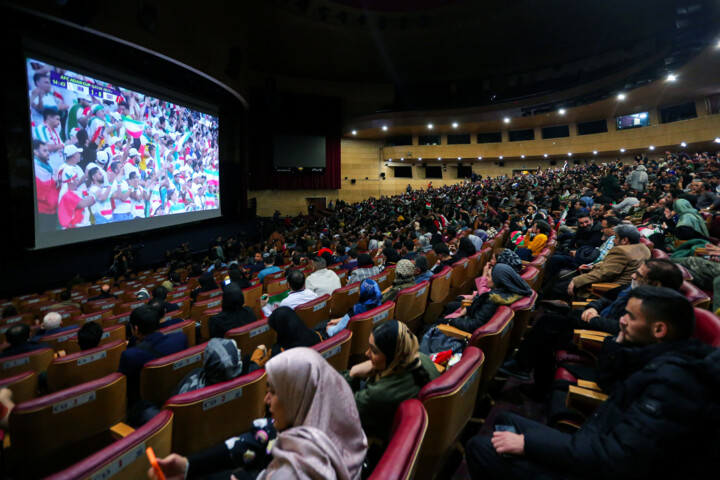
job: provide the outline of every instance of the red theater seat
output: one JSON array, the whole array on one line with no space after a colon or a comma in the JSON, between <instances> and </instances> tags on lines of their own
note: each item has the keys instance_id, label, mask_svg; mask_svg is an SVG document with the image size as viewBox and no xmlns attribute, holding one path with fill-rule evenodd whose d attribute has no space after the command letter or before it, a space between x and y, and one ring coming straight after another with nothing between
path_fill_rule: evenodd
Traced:
<instances>
[{"instance_id":1,"label":"red theater seat","mask_svg":"<svg viewBox=\"0 0 720 480\"><path fill-rule=\"evenodd\" d=\"M652 248L651 251L651 257L654 259L669 259L669 257L667 253L663 251L658 249Z\"/></svg>"},{"instance_id":2,"label":"red theater seat","mask_svg":"<svg viewBox=\"0 0 720 480\"><path fill-rule=\"evenodd\" d=\"M269 349L277 340L277 333L269 326L267 318L233 329L226 332L225 337L234 340L242 355L251 355L258 345L264 345Z\"/></svg>"},{"instance_id":3,"label":"red theater seat","mask_svg":"<svg viewBox=\"0 0 720 480\"><path fill-rule=\"evenodd\" d=\"M711 346L716 348L720 347L720 317L707 310L699 308L695 308L694 311L696 319L693 337Z\"/></svg>"},{"instance_id":4,"label":"red theater seat","mask_svg":"<svg viewBox=\"0 0 720 480\"><path fill-rule=\"evenodd\" d=\"M514 311L513 326L510 341L508 348L508 353L511 353L516 348L523 336L528 324L533 311L538 296L536 291L533 291L530 296L522 298L509 306Z\"/></svg>"},{"instance_id":5,"label":"red theater seat","mask_svg":"<svg viewBox=\"0 0 720 480\"><path fill-rule=\"evenodd\" d=\"M462 359L449 370L423 387L418 396L426 410L428 418L427 436L430 441L424 443L420 453L419 465L416 478L434 478L440 468L447 459L472 415L475 407L484 358L483 352L475 347L469 347L464 350Z\"/></svg>"},{"instance_id":6,"label":"red theater seat","mask_svg":"<svg viewBox=\"0 0 720 480\"><path fill-rule=\"evenodd\" d=\"M481 377L481 381L479 394L481 398L485 395L489 383L495 375L499 367L507 355L513 324L514 312L509 306L500 306L488 323L476 330L470 338L469 345L479 348L485 354L485 359Z\"/></svg>"},{"instance_id":7,"label":"red theater seat","mask_svg":"<svg viewBox=\"0 0 720 480\"><path fill-rule=\"evenodd\" d=\"M467 279L467 270L469 261L466 257L452 264L452 271L450 289L450 298L453 299L462 293L462 289Z\"/></svg>"},{"instance_id":8,"label":"red theater seat","mask_svg":"<svg viewBox=\"0 0 720 480\"><path fill-rule=\"evenodd\" d=\"M10 415L10 449L8 456L12 463L15 476L19 478L39 478L72 464L106 446L109 441L109 430L124 419L126 412L126 376L116 372L105 377L16 405Z\"/></svg>"},{"instance_id":9,"label":"red theater seat","mask_svg":"<svg viewBox=\"0 0 720 480\"><path fill-rule=\"evenodd\" d=\"M697 287L693 284L687 281L683 281L683 283L680 289L680 293L684 295L693 305L695 307L705 309L709 309L712 301L710 297Z\"/></svg>"},{"instance_id":10,"label":"red theater seat","mask_svg":"<svg viewBox=\"0 0 720 480\"><path fill-rule=\"evenodd\" d=\"M445 305L450 301L450 284L452 273L452 267L446 266L440 271L429 278L430 285L429 300L423 316L423 322L427 324L432 323L439 318Z\"/></svg>"},{"instance_id":11,"label":"red theater seat","mask_svg":"<svg viewBox=\"0 0 720 480\"><path fill-rule=\"evenodd\" d=\"M184 455L201 451L217 444L231 437L250 430L253 420L264 416L265 410L264 397L267 391L267 378L264 368L229 381L172 397L166 402L164 409L172 411L174 416L172 448L173 452Z\"/></svg>"},{"instance_id":12,"label":"red theater seat","mask_svg":"<svg viewBox=\"0 0 720 480\"><path fill-rule=\"evenodd\" d=\"M203 366L204 352L207 342L176 353L147 362L143 367L140 377L140 397L157 405L161 405L165 403L182 379L191 371Z\"/></svg>"},{"instance_id":13,"label":"red theater seat","mask_svg":"<svg viewBox=\"0 0 720 480\"><path fill-rule=\"evenodd\" d=\"M311 348L317 351L338 371L342 371L348 369L351 344L352 332L345 328L332 337L313 346Z\"/></svg>"},{"instance_id":14,"label":"red theater seat","mask_svg":"<svg viewBox=\"0 0 720 480\"><path fill-rule=\"evenodd\" d=\"M339 318L345 315L359 300L361 282L336 289L332 294L330 305L330 318Z\"/></svg>"},{"instance_id":15,"label":"red theater seat","mask_svg":"<svg viewBox=\"0 0 720 480\"><path fill-rule=\"evenodd\" d=\"M36 398L38 391L38 376L36 372L32 371L29 371L0 380L0 388L7 388L11 390L13 394L12 401L17 404Z\"/></svg>"},{"instance_id":16,"label":"red theater seat","mask_svg":"<svg viewBox=\"0 0 720 480\"><path fill-rule=\"evenodd\" d=\"M159 329L158 331L166 335L174 333L180 332L184 333L187 338L187 343L188 347L192 347L196 344L195 331L195 323L191 320L187 320L164 328Z\"/></svg>"},{"instance_id":17,"label":"red theater seat","mask_svg":"<svg viewBox=\"0 0 720 480\"><path fill-rule=\"evenodd\" d=\"M115 341L119 341L126 342L126 330L125 325L120 324L104 328L103 331L100 342L100 346L108 344ZM68 336L65 342L62 345L68 354L80 352L80 349L77 338L77 332L71 332L72 334Z\"/></svg>"},{"instance_id":18,"label":"red theater seat","mask_svg":"<svg viewBox=\"0 0 720 480\"><path fill-rule=\"evenodd\" d=\"M33 371L40 373L46 371L53 358L53 350L50 348L42 348L44 349L35 350L25 353L7 357L0 359L0 379L4 379L29 371Z\"/></svg>"},{"instance_id":19,"label":"red theater seat","mask_svg":"<svg viewBox=\"0 0 720 480\"><path fill-rule=\"evenodd\" d=\"M363 313L351 317L347 327L352 333L352 338L350 352L352 364L356 360L360 360L365 358L365 354L369 346L369 336L375 326L382 322L393 319L395 307L395 303L390 301L375 308Z\"/></svg>"},{"instance_id":20,"label":"red theater seat","mask_svg":"<svg viewBox=\"0 0 720 480\"><path fill-rule=\"evenodd\" d=\"M429 281L424 281L419 284L402 290L398 294L395 300L396 307L395 310L395 319L404 323L412 330L415 330L420 324L425 308L429 291Z\"/></svg>"},{"instance_id":21,"label":"red theater seat","mask_svg":"<svg viewBox=\"0 0 720 480\"><path fill-rule=\"evenodd\" d=\"M428 416L421 402L415 398L403 402L398 408L395 414L389 443L382 457L370 476L368 480L405 480L414 478L418 456L424 441L428 423Z\"/></svg>"},{"instance_id":22,"label":"red theater seat","mask_svg":"<svg viewBox=\"0 0 720 480\"><path fill-rule=\"evenodd\" d=\"M318 323L330 319L330 295L326 294L296 307L295 311L308 328L314 328Z\"/></svg>"}]
</instances>

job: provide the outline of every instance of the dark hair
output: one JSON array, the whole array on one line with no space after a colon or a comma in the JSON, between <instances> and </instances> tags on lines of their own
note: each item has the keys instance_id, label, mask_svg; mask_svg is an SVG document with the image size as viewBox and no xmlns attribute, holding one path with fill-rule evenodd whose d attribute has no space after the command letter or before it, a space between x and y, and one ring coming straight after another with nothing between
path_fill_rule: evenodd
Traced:
<instances>
[{"instance_id":1,"label":"dark hair","mask_svg":"<svg viewBox=\"0 0 720 480\"><path fill-rule=\"evenodd\" d=\"M437 255L450 255L449 247L444 243L438 243L434 245L433 250Z\"/></svg>"},{"instance_id":2,"label":"dark hair","mask_svg":"<svg viewBox=\"0 0 720 480\"><path fill-rule=\"evenodd\" d=\"M17 346L26 343L29 339L31 331L30 327L26 324L20 323L11 326L6 332L6 339L8 343L12 346Z\"/></svg>"},{"instance_id":3,"label":"dark hair","mask_svg":"<svg viewBox=\"0 0 720 480\"><path fill-rule=\"evenodd\" d=\"M534 222L534 223L538 229L539 229L542 234L549 235L552 229L548 223L542 220L538 220Z\"/></svg>"},{"instance_id":4,"label":"dark hair","mask_svg":"<svg viewBox=\"0 0 720 480\"><path fill-rule=\"evenodd\" d=\"M627 238L630 244L638 244L640 240L641 235L637 228L633 225L625 224L621 224L616 226L614 230L617 239L616 244L619 244L619 240L623 238Z\"/></svg>"},{"instance_id":5,"label":"dark hair","mask_svg":"<svg viewBox=\"0 0 720 480\"><path fill-rule=\"evenodd\" d=\"M415 257L415 265L421 272L422 273L426 272L428 270L429 264L427 258L423 255L419 255Z\"/></svg>"},{"instance_id":6,"label":"dark hair","mask_svg":"<svg viewBox=\"0 0 720 480\"><path fill-rule=\"evenodd\" d=\"M351 249L350 249L348 253L349 257L353 259L357 259L358 255L357 249L353 248Z\"/></svg>"},{"instance_id":7,"label":"dark hair","mask_svg":"<svg viewBox=\"0 0 720 480\"><path fill-rule=\"evenodd\" d=\"M304 273L300 270L296 269L291 269L287 275L287 279L289 287L294 291L300 290L304 287L305 283L305 277Z\"/></svg>"},{"instance_id":8,"label":"dark hair","mask_svg":"<svg viewBox=\"0 0 720 480\"><path fill-rule=\"evenodd\" d=\"M67 301L71 299L71 292L68 290L62 290L64 291L60 292L59 297L61 301Z\"/></svg>"},{"instance_id":9,"label":"dark hair","mask_svg":"<svg viewBox=\"0 0 720 480\"><path fill-rule=\"evenodd\" d=\"M600 221L605 220L607 223L608 227L613 227L613 228L621 223L621 221L619 218L612 216L607 216L609 217L605 217Z\"/></svg>"},{"instance_id":10,"label":"dark hair","mask_svg":"<svg viewBox=\"0 0 720 480\"><path fill-rule=\"evenodd\" d=\"M646 277L647 282L659 282L661 286L675 290L679 290L683 282L683 276L679 267L674 263L667 259L652 259L645 262L645 265L648 270Z\"/></svg>"},{"instance_id":11,"label":"dark hair","mask_svg":"<svg viewBox=\"0 0 720 480\"><path fill-rule=\"evenodd\" d=\"M55 116L59 116L60 114L58 110L56 109L49 108L45 108L44 110L43 108L43 118L45 121L48 117Z\"/></svg>"},{"instance_id":12,"label":"dark hair","mask_svg":"<svg viewBox=\"0 0 720 480\"><path fill-rule=\"evenodd\" d=\"M361 268L374 266L374 263L372 258L369 254L365 253L363 253L358 255L357 259L358 263L358 266Z\"/></svg>"},{"instance_id":13,"label":"dark hair","mask_svg":"<svg viewBox=\"0 0 720 480\"><path fill-rule=\"evenodd\" d=\"M86 322L78 331L77 336L80 350L87 350L98 346L102 338L103 330L101 326L95 321Z\"/></svg>"},{"instance_id":14,"label":"dark hair","mask_svg":"<svg viewBox=\"0 0 720 480\"><path fill-rule=\"evenodd\" d=\"M36 84L37 84L40 79L45 78L49 78L47 74L41 73L37 73L33 75L33 83Z\"/></svg>"},{"instance_id":15,"label":"dark hair","mask_svg":"<svg viewBox=\"0 0 720 480\"><path fill-rule=\"evenodd\" d=\"M33 139L32 144L32 149L34 150L38 150L40 147L41 146L46 144L47 143L37 139Z\"/></svg>"},{"instance_id":16,"label":"dark hair","mask_svg":"<svg viewBox=\"0 0 720 480\"><path fill-rule=\"evenodd\" d=\"M669 326L668 340L684 340L690 338L694 329L695 321L694 309L689 300L679 292L664 287L642 286L631 290L628 298L636 298L642 301L642 310L650 324L661 320Z\"/></svg>"},{"instance_id":17,"label":"dark hair","mask_svg":"<svg viewBox=\"0 0 720 480\"><path fill-rule=\"evenodd\" d=\"M139 332L143 335L148 335L154 333L159 327L161 319L164 313L156 308L149 306L142 306L133 310L130 316L130 324L135 327L137 327Z\"/></svg>"},{"instance_id":18,"label":"dark hair","mask_svg":"<svg viewBox=\"0 0 720 480\"><path fill-rule=\"evenodd\" d=\"M168 289L161 285L155 287L152 292L152 298L154 299L156 298L164 301L167 297L168 293Z\"/></svg>"},{"instance_id":19,"label":"dark hair","mask_svg":"<svg viewBox=\"0 0 720 480\"><path fill-rule=\"evenodd\" d=\"M173 271L168 274L168 280L172 282L173 283L180 283L180 276L178 272L177 271Z\"/></svg>"}]
</instances>

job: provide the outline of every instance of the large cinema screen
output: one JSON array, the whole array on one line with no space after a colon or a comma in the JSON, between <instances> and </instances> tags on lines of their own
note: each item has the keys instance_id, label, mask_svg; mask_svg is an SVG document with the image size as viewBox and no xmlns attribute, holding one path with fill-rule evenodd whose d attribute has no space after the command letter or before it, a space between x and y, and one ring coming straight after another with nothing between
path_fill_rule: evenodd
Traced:
<instances>
[{"instance_id":1,"label":"large cinema screen","mask_svg":"<svg viewBox=\"0 0 720 480\"><path fill-rule=\"evenodd\" d=\"M174 225L220 216L218 116L113 82L33 58L26 58L33 160L35 213L35 249Z\"/></svg>"}]
</instances>

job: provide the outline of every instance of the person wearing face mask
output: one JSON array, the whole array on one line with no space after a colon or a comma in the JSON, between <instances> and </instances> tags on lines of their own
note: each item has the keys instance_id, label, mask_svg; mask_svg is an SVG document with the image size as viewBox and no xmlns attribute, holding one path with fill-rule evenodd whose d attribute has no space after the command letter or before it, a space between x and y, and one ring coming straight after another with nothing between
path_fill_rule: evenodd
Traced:
<instances>
[{"instance_id":1,"label":"person wearing face mask","mask_svg":"<svg viewBox=\"0 0 720 480\"><path fill-rule=\"evenodd\" d=\"M527 380L534 368L536 391L538 397L551 383L555 364L553 351L567 347L573 348L571 344L574 329L585 329L601 331L615 335L620 331L619 319L624 314L629 295L633 288L646 285L663 287L678 291L683 283L682 271L672 262L665 259L654 259L644 262L632 276L631 284L609 292L608 296L589 302L583 310L572 310L566 314L558 314L548 313L539 318L523 339L515 356L503 364L500 369L501 373Z\"/></svg>"},{"instance_id":2,"label":"person wearing face mask","mask_svg":"<svg viewBox=\"0 0 720 480\"><path fill-rule=\"evenodd\" d=\"M349 386L318 352L308 348L294 348L273 358L266 364L268 391L265 400L277 431L277 439L271 447L269 463L260 471L245 468L233 469L243 465L243 456L232 449L238 442L238 437L234 437L214 447L185 457L175 454L157 460L167 480L183 480L187 478L218 478L241 480L299 479L360 480L367 447L367 439L361 428L360 418ZM158 480L151 467L148 472L149 479Z\"/></svg>"}]
</instances>

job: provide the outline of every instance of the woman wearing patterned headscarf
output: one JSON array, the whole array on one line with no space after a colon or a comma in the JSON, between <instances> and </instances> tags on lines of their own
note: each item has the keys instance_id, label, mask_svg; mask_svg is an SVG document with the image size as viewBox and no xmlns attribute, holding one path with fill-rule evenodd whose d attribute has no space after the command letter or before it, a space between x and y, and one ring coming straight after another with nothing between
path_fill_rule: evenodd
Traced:
<instances>
[{"instance_id":1,"label":"woman wearing patterned headscarf","mask_svg":"<svg viewBox=\"0 0 720 480\"><path fill-rule=\"evenodd\" d=\"M395 271L395 279L391 288L384 293L382 299L382 303L389 301L394 301L400 291L406 288L412 287L416 285L414 277L415 268L412 262L406 259L402 259L397 263Z\"/></svg>"},{"instance_id":2,"label":"woman wearing patterned headscarf","mask_svg":"<svg viewBox=\"0 0 720 480\"><path fill-rule=\"evenodd\" d=\"M190 392L196 390L212 385L233 379L241 375L243 364L241 357L241 353L233 340L217 338L212 338L208 343L204 352L204 366L194 370L187 374L174 391L173 395Z\"/></svg>"},{"instance_id":3,"label":"woman wearing patterned headscarf","mask_svg":"<svg viewBox=\"0 0 720 480\"><path fill-rule=\"evenodd\" d=\"M363 428L367 435L386 440L389 435L394 415L400 403L417 395L423 386L433 379L438 377L439 373L429 357L419 352L418 340L405 324L393 320L378 325L371 333L367 352L368 360L342 373L355 393L355 398Z\"/></svg>"},{"instance_id":4,"label":"woman wearing patterned headscarf","mask_svg":"<svg viewBox=\"0 0 720 480\"><path fill-rule=\"evenodd\" d=\"M319 479L342 480L360 480L367 449L367 440L362 430L359 415L351 390L343 379L318 352L307 348L295 348L272 358L266 365L268 389L265 401L273 418L278 435L270 451L271 460L262 472L246 470L232 472L235 477L261 480L293 478L302 480ZM215 472L214 478L230 478L230 473L221 477L217 470L228 470L243 465L243 455L234 451L234 447L242 442L235 437L210 449L183 457L174 453L158 461L167 479L199 478ZM157 478L152 468L147 473L152 480Z\"/></svg>"}]
</instances>

